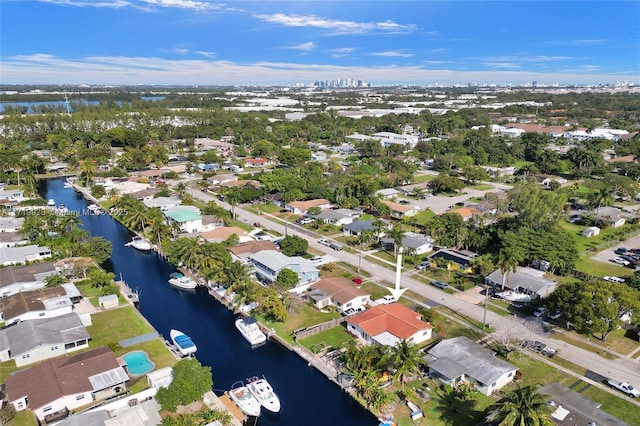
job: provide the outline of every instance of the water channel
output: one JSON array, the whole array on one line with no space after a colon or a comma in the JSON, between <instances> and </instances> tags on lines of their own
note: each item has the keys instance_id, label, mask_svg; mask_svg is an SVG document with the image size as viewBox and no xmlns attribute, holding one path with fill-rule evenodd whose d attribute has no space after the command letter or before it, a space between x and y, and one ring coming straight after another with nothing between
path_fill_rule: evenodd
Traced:
<instances>
[{"instance_id":1,"label":"water channel","mask_svg":"<svg viewBox=\"0 0 640 426\"><path fill-rule=\"evenodd\" d=\"M227 390L237 381L263 374L270 382L282 400L282 409L277 417L262 415L258 421L258 425L302 426L353 425L361 426L378 425L376 418L354 401L336 385L292 352L271 341L266 345L253 350L234 327L234 315L220 304L203 289L193 293L185 293L170 286L167 282L169 274L176 269L154 253L143 253L123 245L131 240L129 231L108 215L88 215L87 204L82 196L72 189L63 187L64 179L41 181L40 193L46 199L53 198L57 204L65 204L69 210L79 212L85 229L93 236L102 236L113 243L113 254L107 268L140 292L140 312L160 334L168 337L170 329L175 328L183 331L192 337L198 347L197 358L204 365L211 366L215 391L218 395Z\"/></svg>"}]
</instances>

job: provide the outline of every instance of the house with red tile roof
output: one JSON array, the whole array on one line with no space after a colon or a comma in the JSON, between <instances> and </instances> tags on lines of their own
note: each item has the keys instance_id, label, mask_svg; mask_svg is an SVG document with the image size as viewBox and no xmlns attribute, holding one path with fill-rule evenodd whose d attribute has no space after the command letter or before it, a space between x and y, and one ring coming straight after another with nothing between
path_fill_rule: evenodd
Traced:
<instances>
[{"instance_id":1,"label":"house with red tile roof","mask_svg":"<svg viewBox=\"0 0 640 426\"><path fill-rule=\"evenodd\" d=\"M246 158L244 161L244 167L263 167L268 164L268 160L267 160L263 158Z\"/></svg>"},{"instance_id":2,"label":"house with red tile roof","mask_svg":"<svg viewBox=\"0 0 640 426\"><path fill-rule=\"evenodd\" d=\"M253 240L241 243L233 247L228 248L228 251L230 251L235 259L246 262L250 256L263 250L268 250L279 251L280 247L272 241L262 240L256 241Z\"/></svg>"},{"instance_id":3,"label":"house with red tile roof","mask_svg":"<svg viewBox=\"0 0 640 426\"><path fill-rule=\"evenodd\" d=\"M403 339L412 344L418 344L431 339L433 327L430 323L422 321L420 314L398 303L390 303L390 304L374 306L361 313L347 318L347 331L368 343L375 343L387 346L394 346Z\"/></svg>"},{"instance_id":4,"label":"house with red tile roof","mask_svg":"<svg viewBox=\"0 0 640 426\"><path fill-rule=\"evenodd\" d=\"M420 210L419 207L410 205L405 205L386 200L381 200L381 202L389 207L391 212L391 216L397 218L402 219L402 218L415 216Z\"/></svg>"},{"instance_id":5,"label":"house with red tile roof","mask_svg":"<svg viewBox=\"0 0 640 426\"><path fill-rule=\"evenodd\" d=\"M477 216L482 212L476 208L466 206L468 207L463 207L452 210L448 213L455 213L460 215L464 221L466 221L470 220L473 216Z\"/></svg>"},{"instance_id":6,"label":"house with red tile roof","mask_svg":"<svg viewBox=\"0 0 640 426\"><path fill-rule=\"evenodd\" d=\"M304 295L314 301L315 306L319 309L325 308L332 305L337 307L342 314L349 309L357 310L364 307L370 300L370 295L348 279L343 277L335 277L333 278L324 278L311 285L310 290Z\"/></svg>"},{"instance_id":7,"label":"house with red tile roof","mask_svg":"<svg viewBox=\"0 0 640 426\"><path fill-rule=\"evenodd\" d=\"M124 383L130 379L113 352L108 347L102 347L69 357L59 357L47 360L33 367L19 371L5 379L6 392L8 401L19 411L29 408L41 422L47 423L58 416L82 406L89 404L95 401L117 395L116 388L124 389Z\"/></svg>"},{"instance_id":8,"label":"house with red tile roof","mask_svg":"<svg viewBox=\"0 0 640 426\"><path fill-rule=\"evenodd\" d=\"M234 234L238 236L240 242L245 242L253 240L244 229L238 227L232 226L234 227L219 227L209 231L204 232L200 232L200 236L208 242L217 243L225 241Z\"/></svg>"}]
</instances>

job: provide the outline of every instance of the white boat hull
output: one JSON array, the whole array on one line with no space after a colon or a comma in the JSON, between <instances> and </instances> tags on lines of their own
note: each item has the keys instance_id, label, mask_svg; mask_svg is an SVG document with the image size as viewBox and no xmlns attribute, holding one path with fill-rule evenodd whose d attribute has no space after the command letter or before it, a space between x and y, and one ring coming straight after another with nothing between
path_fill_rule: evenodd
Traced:
<instances>
[{"instance_id":1,"label":"white boat hull","mask_svg":"<svg viewBox=\"0 0 640 426\"><path fill-rule=\"evenodd\" d=\"M252 394L258 401L262 407L273 413L278 413L282 407L279 399L266 379L254 378L247 386Z\"/></svg>"},{"instance_id":2,"label":"white boat hull","mask_svg":"<svg viewBox=\"0 0 640 426\"><path fill-rule=\"evenodd\" d=\"M183 290L191 291L195 291L197 286L197 282L191 278L184 275L180 277L172 277L168 280L169 284L176 288Z\"/></svg>"},{"instance_id":3,"label":"white boat hull","mask_svg":"<svg viewBox=\"0 0 640 426\"><path fill-rule=\"evenodd\" d=\"M259 401L254 397L246 386L241 387L232 389L228 392L231 399L240 409L243 413L249 416L258 417L261 412L261 405Z\"/></svg>"},{"instance_id":4,"label":"white boat hull","mask_svg":"<svg viewBox=\"0 0 640 426\"><path fill-rule=\"evenodd\" d=\"M266 343L267 337L261 330L257 322L250 323L246 321L246 318L240 318L235 321L235 325L245 339L253 346L257 346Z\"/></svg>"},{"instance_id":5,"label":"white boat hull","mask_svg":"<svg viewBox=\"0 0 640 426\"><path fill-rule=\"evenodd\" d=\"M170 337L173 344L176 350L184 357L194 354L198 349L189 336L178 330L172 329L170 332Z\"/></svg>"},{"instance_id":6,"label":"white boat hull","mask_svg":"<svg viewBox=\"0 0 640 426\"><path fill-rule=\"evenodd\" d=\"M148 251L152 248L150 243L144 239L139 237L134 237L132 241L126 244L126 245L134 248L141 251Z\"/></svg>"}]
</instances>

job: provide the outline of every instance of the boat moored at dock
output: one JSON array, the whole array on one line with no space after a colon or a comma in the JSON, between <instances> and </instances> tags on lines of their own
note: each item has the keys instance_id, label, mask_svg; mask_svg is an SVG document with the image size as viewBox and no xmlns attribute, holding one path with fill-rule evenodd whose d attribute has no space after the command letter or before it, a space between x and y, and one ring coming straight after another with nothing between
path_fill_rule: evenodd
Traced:
<instances>
[{"instance_id":1,"label":"boat moored at dock","mask_svg":"<svg viewBox=\"0 0 640 426\"><path fill-rule=\"evenodd\" d=\"M173 328L170 332L170 338L173 343L176 350L184 357L193 355L197 351L197 347L190 337L184 333Z\"/></svg>"},{"instance_id":2,"label":"boat moored at dock","mask_svg":"<svg viewBox=\"0 0 640 426\"><path fill-rule=\"evenodd\" d=\"M281 408L281 404L280 400L267 380L263 377L254 377L248 380L248 384L247 386L252 395L256 398L262 407L273 413L278 413Z\"/></svg>"}]
</instances>

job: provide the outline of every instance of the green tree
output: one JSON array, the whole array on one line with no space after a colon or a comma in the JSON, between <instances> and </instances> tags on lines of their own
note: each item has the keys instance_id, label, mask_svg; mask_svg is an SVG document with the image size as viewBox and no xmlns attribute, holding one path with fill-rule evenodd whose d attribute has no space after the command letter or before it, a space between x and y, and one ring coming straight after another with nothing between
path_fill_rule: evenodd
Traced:
<instances>
[{"instance_id":1,"label":"green tree","mask_svg":"<svg viewBox=\"0 0 640 426\"><path fill-rule=\"evenodd\" d=\"M555 424L551 419L550 414L555 410L548 402L551 397L538 393L538 386L526 386L506 393L503 400L491 406L488 418L487 419L492 422L496 422L499 426L551 426Z\"/></svg>"},{"instance_id":2,"label":"green tree","mask_svg":"<svg viewBox=\"0 0 640 426\"><path fill-rule=\"evenodd\" d=\"M112 242L101 237L90 237L83 245L83 253L84 255L92 257L97 264L102 264L108 260L111 256L112 252Z\"/></svg>"},{"instance_id":3,"label":"green tree","mask_svg":"<svg viewBox=\"0 0 640 426\"><path fill-rule=\"evenodd\" d=\"M287 256L302 256L307 252L308 248L308 241L305 239L296 235L288 235L281 240L280 247L283 254Z\"/></svg>"},{"instance_id":4,"label":"green tree","mask_svg":"<svg viewBox=\"0 0 640 426\"><path fill-rule=\"evenodd\" d=\"M205 393L211 390L213 386L213 382L210 367L202 366L198 360L194 358L190 358L181 360L173 366L173 379L168 388L159 388L156 398L164 410L173 411L180 405L184 406L196 401L200 401Z\"/></svg>"},{"instance_id":5,"label":"green tree","mask_svg":"<svg viewBox=\"0 0 640 426\"><path fill-rule=\"evenodd\" d=\"M298 274L289 268L283 268L278 274L276 282L278 286L284 289L289 289L293 288L298 284L299 278Z\"/></svg>"},{"instance_id":6,"label":"green tree","mask_svg":"<svg viewBox=\"0 0 640 426\"><path fill-rule=\"evenodd\" d=\"M418 345L410 344L405 338L392 347L391 347L385 359L394 370L394 379L402 382L402 388L404 392L404 384L407 376L416 375L420 373L422 366L426 364L423 358L424 355Z\"/></svg>"}]
</instances>

